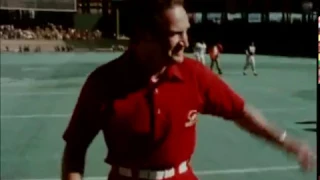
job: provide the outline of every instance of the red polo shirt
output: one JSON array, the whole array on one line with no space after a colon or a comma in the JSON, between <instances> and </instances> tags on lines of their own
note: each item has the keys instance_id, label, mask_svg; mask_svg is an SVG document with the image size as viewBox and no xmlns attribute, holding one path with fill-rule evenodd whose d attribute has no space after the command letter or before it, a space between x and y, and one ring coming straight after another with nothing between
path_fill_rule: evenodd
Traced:
<instances>
[{"instance_id":1,"label":"red polo shirt","mask_svg":"<svg viewBox=\"0 0 320 180\"><path fill-rule=\"evenodd\" d=\"M99 130L103 131L108 151L106 162L110 164L125 167L138 167L142 169L167 169L178 165L184 161L190 159L195 149L196 136L195 125L191 119L195 111L204 114L209 114L227 119L239 119L243 116L244 100L238 95L223 81L206 67L197 61L187 58L182 63L173 65L167 68L164 75L160 79L158 83L152 83L144 73L143 68L129 55L124 55L119 58L96 69L88 78L82 90L70 123L63 137L67 142L90 143Z\"/></svg>"}]
</instances>

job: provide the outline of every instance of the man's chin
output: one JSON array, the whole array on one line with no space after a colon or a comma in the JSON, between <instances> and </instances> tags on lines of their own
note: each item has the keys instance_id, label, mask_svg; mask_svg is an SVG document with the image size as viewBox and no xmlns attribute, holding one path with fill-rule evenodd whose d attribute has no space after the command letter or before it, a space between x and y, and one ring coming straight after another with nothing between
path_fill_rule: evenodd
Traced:
<instances>
[{"instance_id":1,"label":"man's chin","mask_svg":"<svg viewBox=\"0 0 320 180\"><path fill-rule=\"evenodd\" d=\"M184 59L184 55L182 54L180 55L176 55L172 56L173 61L177 63L182 63Z\"/></svg>"}]
</instances>

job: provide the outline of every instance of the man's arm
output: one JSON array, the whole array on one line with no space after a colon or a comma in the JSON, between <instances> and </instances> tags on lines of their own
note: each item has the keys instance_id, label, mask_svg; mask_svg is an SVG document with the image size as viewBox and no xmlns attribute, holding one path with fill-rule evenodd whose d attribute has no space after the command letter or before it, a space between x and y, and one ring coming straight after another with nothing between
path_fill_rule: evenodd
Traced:
<instances>
[{"instance_id":1,"label":"man's arm","mask_svg":"<svg viewBox=\"0 0 320 180\"><path fill-rule=\"evenodd\" d=\"M85 157L87 149L88 148L81 148L68 144L65 147L63 154L62 161L62 166L61 179L64 180L80 180L82 179L85 167Z\"/></svg>"},{"instance_id":2,"label":"man's arm","mask_svg":"<svg viewBox=\"0 0 320 180\"><path fill-rule=\"evenodd\" d=\"M99 96L97 83L93 77L89 76L82 89L75 108L72 116L68 126L63 136L64 141L65 140L66 144L63 155L62 162L62 172L61 176L62 180L81 180L84 172L85 164L85 158L87 150L89 146L94 138L98 133L100 129L99 117L98 117L101 104L100 105Z\"/></svg>"},{"instance_id":3,"label":"man's arm","mask_svg":"<svg viewBox=\"0 0 320 180\"><path fill-rule=\"evenodd\" d=\"M305 144L300 141L288 136L286 131L281 130L270 123L262 115L259 111L252 107L246 107L244 110L244 116L240 119L235 119L235 123L240 127L248 132L269 142L275 145L290 154L294 155L297 159L300 164L301 168L306 171L311 170L314 164L316 157L307 144Z\"/></svg>"},{"instance_id":4,"label":"man's arm","mask_svg":"<svg viewBox=\"0 0 320 180\"><path fill-rule=\"evenodd\" d=\"M231 120L237 125L248 132L269 142L276 145L287 152L296 155L301 164L304 169L308 169L313 160L310 158L313 158L311 152L307 146L296 140L287 136L285 131L279 129L272 125L260 114L258 110L248 106L242 98L236 93L221 79L217 76L212 73L209 69L205 68L200 68L202 69L199 73L199 80L201 85L200 88L203 92L204 96L204 106L203 113L218 116L228 120Z\"/></svg>"},{"instance_id":5,"label":"man's arm","mask_svg":"<svg viewBox=\"0 0 320 180\"><path fill-rule=\"evenodd\" d=\"M246 131L271 143L281 148L289 153L295 153L300 150L296 148L300 146L300 142L294 140L288 136L286 131L280 129L273 125L269 122L267 120L258 110L251 106L247 105L244 109L244 115L242 118L234 120L235 124L237 125Z\"/></svg>"}]
</instances>

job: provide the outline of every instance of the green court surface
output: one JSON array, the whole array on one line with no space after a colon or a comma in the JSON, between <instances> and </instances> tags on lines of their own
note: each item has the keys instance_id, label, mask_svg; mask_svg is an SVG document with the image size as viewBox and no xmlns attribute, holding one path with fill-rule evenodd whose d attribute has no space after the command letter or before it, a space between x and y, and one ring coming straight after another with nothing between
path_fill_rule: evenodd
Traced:
<instances>
[{"instance_id":1,"label":"green court surface","mask_svg":"<svg viewBox=\"0 0 320 180\"><path fill-rule=\"evenodd\" d=\"M87 75L99 65L111 60L120 54L108 53L72 53L68 54L1 54L1 180L23 180L27 179L40 180L58 180L60 172L60 161L64 143L60 137L65 129L73 109L81 87ZM221 59L224 72L223 78L250 103L261 109L271 122L285 129L291 134L302 139L310 144L315 150L316 144L316 99L317 69L315 60L307 59L265 56L256 56L259 77L254 77L249 70L248 76L242 76L242 69L245 59L244 55L223 55ZM201 116L198 126L198 138L197 149L192 162L195 170L201 180L311 180L316 179L315 171L305 174L301 173L294 159L272 147L254 138L235 127L233 123L207 116ZM93 180L105 180L109 168L103 161L107 150L100 134L90 148L87 159L86 176Z\"/></svg>"}]
</instances>

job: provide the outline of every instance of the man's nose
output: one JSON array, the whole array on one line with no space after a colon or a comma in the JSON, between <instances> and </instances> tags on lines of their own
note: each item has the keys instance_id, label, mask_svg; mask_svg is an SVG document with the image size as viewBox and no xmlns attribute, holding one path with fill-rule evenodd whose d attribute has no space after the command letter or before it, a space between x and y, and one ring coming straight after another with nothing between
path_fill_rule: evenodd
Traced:
<instances>
[{"instance_id":1,"label":"man's nose","mask_svg":"<svg viewBox=\"0 0 320 180\"><path fill-rule=\"evenodd\" d=\"M187 33L184 33L181 38L181 42L180 40L181 46L182 44L185 48L189 47L189 44L188 37Z\"/></svg>"}]
</instances>

